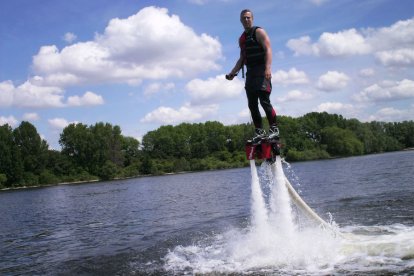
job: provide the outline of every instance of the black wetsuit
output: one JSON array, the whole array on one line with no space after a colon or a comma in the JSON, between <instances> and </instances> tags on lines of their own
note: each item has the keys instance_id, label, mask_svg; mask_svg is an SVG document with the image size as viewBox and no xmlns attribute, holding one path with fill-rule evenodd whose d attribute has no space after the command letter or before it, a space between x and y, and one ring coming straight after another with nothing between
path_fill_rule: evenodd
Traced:
<instances>
[{"instance_id":1,"label":"black wetsuit","mask_svg":"<svg viewBox=\"0 0 414 276\"><path fill-rule=\"evenodd\" d=\"M262 119L258 104L259 99L261 105L265 112L270 126L276 125L276 113L270 101L270 96L272 89L271 81L265 78L265 53L263 48L256 39L256 29L260 27L252 27L248 33L244 31L239 40L240 47L244 56L244 62L247 68L245 87L249 107L255 128L263 128Z\"/></svg>"}]
</instances>

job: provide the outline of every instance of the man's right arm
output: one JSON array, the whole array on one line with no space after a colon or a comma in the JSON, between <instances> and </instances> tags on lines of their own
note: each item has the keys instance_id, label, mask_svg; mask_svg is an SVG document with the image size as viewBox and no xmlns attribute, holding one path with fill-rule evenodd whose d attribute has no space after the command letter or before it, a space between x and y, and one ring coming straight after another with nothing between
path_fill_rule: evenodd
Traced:
<instances>
[{"instance_id":1,"label":"man's right arm","mask_svg":"<svg viewBox=\"0 0 414 276\"><path fill-rule=\"evenodd\" d=\"M244 62L244 60L242 52L240 52L240 56L234 67L229 74L226 75L226 79L231 80L236 76L242 67Z\"/></svg>"}]
</instances>

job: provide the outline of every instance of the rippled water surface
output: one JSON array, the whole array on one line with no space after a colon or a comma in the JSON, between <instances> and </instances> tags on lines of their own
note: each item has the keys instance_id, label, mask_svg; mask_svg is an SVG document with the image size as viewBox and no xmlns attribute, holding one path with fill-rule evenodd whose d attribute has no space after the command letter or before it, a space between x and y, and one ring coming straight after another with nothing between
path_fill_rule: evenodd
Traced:
<instances>
[{"instance_id":1,"label":"rippled water surface","mask_svg":"<svg viewBox=\"0 0 414 276\"><path fill-rule=\"evenodd\" d=\"M414 274L414 151L408 151L322 161L295 163L284 166L284 172L304 200L324 219L329 220L331 215L343 234L352 234L352 239L326 238L316 246L322 252L312 252L318 258L312 266L306 263L306 256L300 256L299 249L311 251L307 244L318 239L310 230L301 234L300 246L293 246L294 236L287 248L294 249L280 256L270 247L249 247L249 238L251 234L251 172L249 168L141 178L101 183L56 186L52 187L0 192L0 275L94 275L187 274L213 272L288 275L351 274L372 275L379 274ZM261 236L263 241L279 242L280 233L275 229ZM264 197L268 199L270 190L263 186ZM284 243L280 243L278 249L283 251ZM323 251L331 250L330 256ZM251 261L247 267L246 260Z\"/></svg>"}]
</instances>

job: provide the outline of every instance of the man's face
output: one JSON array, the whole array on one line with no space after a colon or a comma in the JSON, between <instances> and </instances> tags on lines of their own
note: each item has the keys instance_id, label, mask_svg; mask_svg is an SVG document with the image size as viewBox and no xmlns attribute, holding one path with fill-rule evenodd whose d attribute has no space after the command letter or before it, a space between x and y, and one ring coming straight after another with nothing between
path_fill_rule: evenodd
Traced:
<instances>
[{"instance_id":1,"label":"man's face","mask_svg":"<svg viewBox=\"0 0 414 276\"><path fill-rule=\"evenodd\" d=\"M250 29L252 26L253 22L253 18L251 12L246 12L241 15L240 20L245 30L246 29Z\"/></svg>"}]
</instances>

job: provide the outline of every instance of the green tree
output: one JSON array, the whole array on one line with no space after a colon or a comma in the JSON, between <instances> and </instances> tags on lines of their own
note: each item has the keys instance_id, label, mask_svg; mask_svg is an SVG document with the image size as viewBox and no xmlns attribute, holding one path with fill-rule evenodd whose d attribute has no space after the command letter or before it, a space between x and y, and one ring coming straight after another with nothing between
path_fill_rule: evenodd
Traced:
<instances>
[{"instance_id":1,"label":"green tree","mask_svg":"<svg viewBox=\"0 0 414 276\"><path fill-rule=\"evenodd\" d=\"M48 170L44 170L44 171L40 173L39 178L39 184L56 184L60 182L59 178L55 176L52 172Z\"/></svg>"},{"instance_id":2,"label":"green tree","mask_svg":"<svg viewBox=\"0 0 414 276\"><path fill-rule=\"evenodd\" d=\"M71 124L64 128L60 136L59 142L62 148L62 153L70 158L76 166L86 169L87 171L91 171L93 165L91 162L94 154L92 145L93 139L90 129L84 124L79 123L77 124Z\"/></svg>"},{"instance_id":3,"label":"green tree","mask_svg":"<svg viewBox=\"0 0 414 276\"><path fill-rule=\"evenodd\" d=\"M327 152L332 155L337 156L344 156L359 155L363 154L363 146L362 142L358 140L356 136L352 131L334 126L332 127L328 127L324 128L321 132L322 137L321 142L327 146Z\"/></svg>"},{"instance_id":4,"label":"green tree","mask_svg":"<svg viewBox=\"0 0 414 276\"><path fill-rule=\"evenodd\" d=\"M405 138L403 143L405 147L414 147L414 121L405 121L401 123L402 132L405 134Z\"/></svg>"},{"instance_id":5,"label":"green tree","mask_svg":"<svg viewBox=\"0 0 414 276\"><path fill-rule=\"evenodd\" d=\"M218 151L221 151L225 149L226 141L227 140L225 128L223 124L219 122L206 122L205 125L206 133L207 135L206 140L207 146L209 150L210 153Z\"/></svg>"},{"instance_id":6,"label":"green tree","mask_svg":"<svg viewBox=\"0 0 414 276\"><path fill-rule=\"evenodd\" d=\"M140 153L140 149L139 151L140 144L138 140L132 137L122 137L121 142L121 149L123 154L124 164L125 167L129 166L139 161Z\"/></svg>"},{"instance_id":7,"label":"green tree","mask_svg":"<svg viewBox=\"0 0 414 276\"><path fill-rule=\"evenodd\" d=\"M7 178L6 174L0 173L0 188L4 188L3 187L6 183L7 182Z\"/></svg>"},{"instance_id":8,"label":"green tree","mask_svg":"<svg viewBox=\"0 0 414 276\"><path fill-rule=\"evenodd\" d=\"M67 156L73 161L75 165L85 169L89 174L99 175L103 166L109 161L113 163L117 166L123 166L124 162L124 156L122 152L123 141L120 126L113 126L110 124L98 123L91 127L81 124L72 124L65 128L61 134L59 142L62 147L62 153Z\"/></svg>"},{"instance_id":9,"label":"green tree","mask_svg":"<svg viewBox=\"0 0 414 276\"><path fill-rule=\"evenodd\" d=\"M227 138L226 142L226 146L229 152L245 151L244 150L244 148L247 140L251 139L253 132L254 128L252 124L241 124L237 125L225 126L225 137Z\"/></svg>"},{"instance_id":10,"label":"green tree","mask_svg":"<svg viewBox=\"0 0 414 276\"><path fill-rule=\"evenodd\" d=\"M8 124L0 126L0 172L4 174L7 180L2 184L7 187L21 183L23 176L23 163L21 157L20 151L15 143L12 128Z\"/></svg>"},{"instance_id":11,"label":"green tree","mask_svg":"<svg viewBox=\"0 0 414 276\"><path fill-rule=\"evenodd\" d=\"M193 124L190 130L190 139L189 143L190 151L190 158L192 159L197 158L195 159L205 158L208 154L209 152L208 147L206 141L206 131L204 126L205 125L200 123L198 124Z\"/></svg>"},{"instance_id":12,"label":"green tree","mask_svg":"<svg viewBox=\"0 0 414 276\"><path fill-rule=\"evenodd\" d=\"M316 136L320 136L315 134L309 135L309 128L305 128L300 120L285 116L279 116L278 119L279 123L279 127L281 134L282 143L284 144L284 149L287 153L290 149L302 151L314 148L317 142L315 139Z\"/></svg>"},{"instance_id":13,"label":"green tree","mask_svg":"<svg viewBox=\"0 0 414 276\"><path fill-rule=\"evenodd\" d=\"M319 143L321 140L321 132L323 128L328 127L336 126L344 129L345 123L345 119L341 115L333 114L329 114L326 112L317 113L319 112L310 112L299 118L301 124L302 130L311 140Z\"/></svg>"},{"instance_id":14,"label":"green tree","mask_svg":"<svg viewBox=\"0 0 414 276\"><path fill-rule=\"evenodd\" d=\"M47 158L46 169L51 173L60 178L64 178L65 176L74 175L77 173L77 169L74 163L70 160L69 156L66 155L59 151L55 150L49 150L47 154Z\"/></svg>"},{"instance_id":15,"label":"green tree","mask_svg":"<svg viewBox=\"0 0 414 276\"><path fill-rule=\"evenodd\" d=\"M385 131L387 135L397 140L401 147L413 147L414 145L414 121L403 121L405 122L388 123L384 125Z\"/></svg>"},{"instance_id":16,"label":"green tree","mask_svg":"<svg viewBox=\"0 0 414 276\"><path fill-rule=\"evenodd\" d=\"M145 175L148 174L152 174L155 170L153 162L151 159L148 155L145 155L142 161L140 172Z\"/></svg>"},{"instance_id":17,"label":"green tree","mask_svg":"<svg viewBox=\"0 0 414 276\"><path fill-rule=\"evenodd\" d=\"M373 152L373 138L374 140L373 134L370 128L367 124L362 123L356 119L351 119L346 122L346 129L348 129L352 131L356 136L363 144L364 148L364 153L369 153Z\"/></svg>"},{"instance_id":18,"label":"green tree","mask_svg":"<svg viewBox=\"0 0 414 276\"><path fill-rule=\"evenodd\" d=\"M31 123L23 121L13 132L14 140L17 147L19 148L23 164L24 171L33 173L38 175L44 170L47 156L48 146L46 142L42 140L35 127Z\"/></svg>"},{"instance_id":19,"label":"green tree","mask_svg":"<svg viewBox=\"0 0 414 276\"><path fill-rule=\"evenodd\" d=\"M373 134L372 141L373 152L384 152L386 148L386 137L385 124L386 123L382 122L373 121L368 124L368 126Z\"/></svg>"},{"instance_id":20,"label":"green tree","mask_svg":"<svg viewBox=\"0 0 414 276\"><path fill-rule=\"evenodd\" d=\"M97 172L109 159L113 163L118 166L122 166L124 161L123 156L121 151L122 147L122 141L121 130L119 126L113 126L107 123L105 124L101 122L94 125L90 127L92 138L92 142L91 147L93 152L92 161L94 165L93 172Z\"/></svg>"},{"instance_id":21,"label":"green tree","mask_svg":"<svg viewBox=\"0 0 414 276\"><path fill-rule=\"evenodd\" d=\"M118 168L116 164L109 160L106 160L104 164L100 168L98 175L99 176L101 180L109 180L114 179L118 172Z\"/></svg>"},{"instance_id":22,"label":"green tree","mask_svg":"<svg viewBox=\"0 0 414 276\"><path fill-rule=\"evenodd\" d=\"M171 135L173 131L173 126L170 125L166 126L162 126L156 130L148 132L143 138L143 141L142 141L144 152L146 152L153 158L166 158L170 156L173 156L174 152L175 143Z\"/></svg>"}]
</instances>

